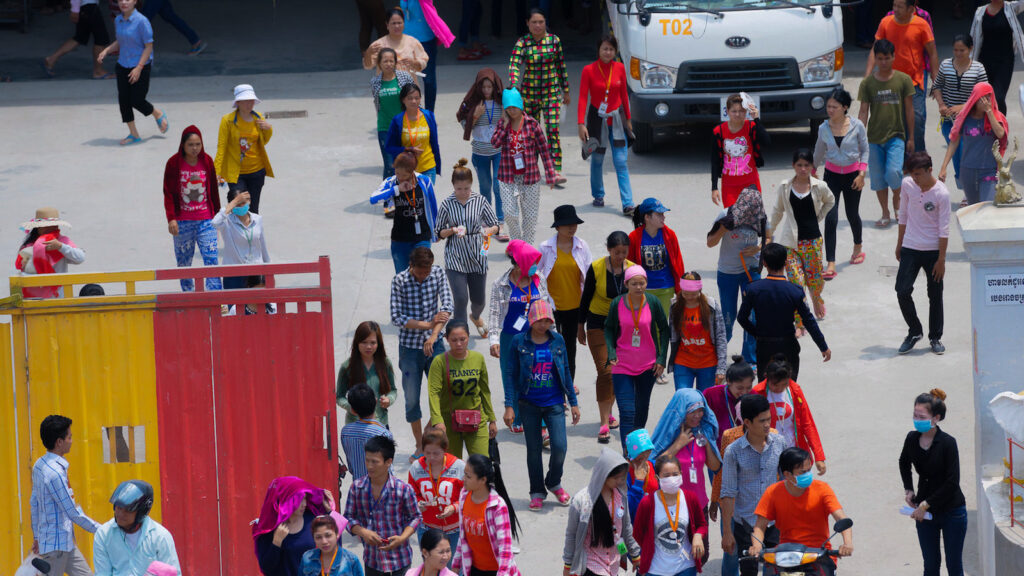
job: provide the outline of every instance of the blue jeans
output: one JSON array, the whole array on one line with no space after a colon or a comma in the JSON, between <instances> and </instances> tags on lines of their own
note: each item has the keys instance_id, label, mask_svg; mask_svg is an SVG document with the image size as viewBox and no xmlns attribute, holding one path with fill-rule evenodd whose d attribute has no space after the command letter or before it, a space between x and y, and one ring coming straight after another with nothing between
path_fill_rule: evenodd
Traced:
<instances>
[{"instance_id":1,"label":"blue jeans","mask_svg":"<svg viewBox=\"0 0 1024 576\"><path fill-rule=\"evenodd\" d=\"M881 144L869 144L869 167L870 183L875 192L888 189L898 190L902 185L905 144L903 139L897 136Z\"/></svg>"},{"instance_id":2,"label":"blue jeans","mask_svg":"<svg viewBox=\"0 0 1024 576\"><path fill-rule=\"evenodd\" d=\"M978 169L967 167L963 167L962 172L962 177L958 178L958 182L967 200L968 204L973 204L986 201L994 201L995 189L998 177L996 168L988 169Z\"/></svg>"},{"instance_id":3,"label":"blue jeans","mask_svg":"<svg viewBox=\"0 0 1024 576\"><path fill-rule=\"evenodd\" d=\"M525 435L530 497L543 499L548 491L554 491L560 489L567 446L565 415L565 407L561 404L544 407L539 407L526 400L520 400L518 404ZM550 441L550 453L547 476L543 473L543 458L542 425L548 429Z\"/></svg>"},{"instance_id":4,"label":"blue jeans","mask_svg":"<svg viewBox=\"0 0 1024 576\"><path fill-rule=\"evenodd\" d=\"M626 438L634 429L646 428L651 396L655 381L653 370L649 370L638 375L612 374L613 386L616 401L618 405L620 422L619 433L624 454L626 451Z\"/></svg>"},{"instance_id":5,"label":"blue jeans","mask_svg":"<svg viewBox=\"0 0 1024 576\"><path fill-rule=\"evenodd\" d=\"M959 188L960 174L960 168L962 148L961 143L957 147L952 158L952 163L954 168L954 172ZM941 132L948 146L950 140L950 135L954 120L942 118L940 122Z\"/></svg>"},{"instance_id":6,"label":"blue jeans","mask_svg":"<svg viewBox=\"0 0 1024 576\"><path fill-rule=\"evenodd\" d=\"M212 220L178 220L178 234L173 237L174 249L178 267L191 267L196 246L198 246L202 257L204 266L216 266L218 262L218 238L216 229L212 225ZM220 290L222 286L221 279L217 277L210 277L205 280L206 290ZM181 289L186 292L194 290L194 281L190 279L180 279Z\"/></svg>"},{"instance_id":7,"label":"blue jeans","mask_svg":"<svg viewBox=\"0 0 1024 576\"><path fill-rule=\"evenodd\" d=\"M927 114L926 105L926 93L928 78L928 73L924 74L924 83L925 89L920 88L915 86L913 101L913 107L915 123L913 135L907 134L907 138L913 137L915 145L915 151L925 151L925 141L924 137Z\"/></svg>"},{"instance_id":8,"label":"blue jeans","mask_svg":"<svg viewBox=\"0 0 1024 576\"><path fill-rule=\"evenodd\" d=\"M452 565L453 560L458 549L458 543L460 535L460 531L458 529L445 533L445 537L448 541L453 552L448 564L449 569ZM422 536L430 528L421 522L417 529L417 538L419 542L422 542ZM454 502L457 507L458 502Z\"/></svg>"},{"instance_id":9,"label":"blue jeans","mask_svg":"<svg viewBox=\"0 0 1024 576\"><path fill-rule=\"evenodd\" d=\"M425 107L429 111L434 112L437 93L437 38L421 43L429 59L426 67L422 72L426 75L423 80Z\"/></svg>"},{"instance_id":10,"label":"blue jeans","mask_svg":"<svg viewBox=\"0 0 1024 576\"><path fill-rule=\"evenodd\" d=\"M378 131L378 141L383 164L382 181L394 175L393 163L394 159L388 153L385 148L388 131Z\"/></svg>"},{"instance_id":11,"label":"blue jeans","mask_svg":"<svg viewBox=\"0 0 1024 576\"><path fill-rule=\"evenodd\" d=\"M430 241L409 242L391 241L391 254L396 275L409 267L409 260L412 250L418 247L425 247L430 248Z\"/></svg>"},{"instance_id":12,"label":"blue jeans","mask_svg":"<svg viewBox=\"0 0 1024 576\"><path fill-rule=\"evenodd\" d=\"M733 274L717 273L717 281L721 306L724 319L727 341L731 340L732 334L738 311L739 296L750 282L759 280L760 276L756 269L750 269L750 281L745 273ZM756 364L756 338L743 330L743 339L742 354L745 360L752 366Z\"/></svg>"},{"instance_id":13,"label":"blue jeans","mask_svg":"<svg viewBox=\"0 0 1024 576\"><path fill-rule=\"evenodd\" d=\"M492 156L484 156L476 154L472 154L471 159L473 165L476 170L479 183L480 194L486 198L493 206L498 220L503 222L504 216L497 176L501 155L499 153Z\"/></svg>"},{"instance_id":14,"label":"blue jeans","mask_svg":"<svg viewBox=\"0 0 1024 576\"><path fill-rule=\"evenodd\" d=\"M500 365L503 389L505 393L506 400L511 396L511 404L506 402L506 407L509 406L513 407L515 416L514 421L514 425L520 425L522 424L515 382L513 382L512 373L513 367L512 348L511 344L514 334L504 331L500 333L499 351L500 349Z\"/></svg>"},{"instance_id":15,"label":"blue jeans","mask_svg":"<svg viewBox=\"0 0 1024 576\"><path fill-rule=\"evenodd\" d=\"M739 572L738 557L735 553L731 554L723 552L723 556L721 566L721 576L738 576ZM725 519L720 517L720 532L724 537L724 530L727 524L731 524Z\"/></svg>"},{"instance_id":16,"label":"blue jeans","mask_svg":"<svg viewBox=\"0 0 1024 576\"><path fill-rule=\"evenodd\" d=\"M609 145L616 174L620 196L623 208L633 207L633 200L627 162L628 146L615 147L609 134ZM605 155L594 152L590 157L590 181L592 197L603 199L605 195L602 170ZM603 126L602 130L607 129Z\"/></svg>"},{"instance_id":17,"label":"blue jeans","mask_svg":"<svg viewBox=\"0 0 1024 576\"><path fill-rule=\"evenodd\" d=\"M674 366L674 383L676 391L683 388L693 388L696 381L698 391L702 392L706 389L715 385L715 380L717 368L716 366L698 369L690 368L677 363Z\"/></svg>"},{"instance_id":18,"label":"blue jeans","mask_svg":"<svg viewBox=\"0 0 1024 576\"><path fill-rule=\"evenodd\" d=\"M159 14L162 18L173 26L180 33L186 37L191 46L196 45L200 39L197 33L192 29L188 25L182 18L175 13L171 4L170 0L147 0L139 7L139 11L152 22L155 15Z\"/></svg>"},{"instance_id":19,"label":"blue jeans","mask_svg":"<svg viewBox=\"0 0 1024 576\"><path fill-rule=\"evenodd\" d=\"M458 34L459 45L465 47L471 42L478 42L480 38L480 26L482 11L481 0L463 0L461 18ZM453 551L457 549L453 546Z\"/></svg>"},{"instance_id":20,"label":"blue jeans","mask_svg":"<svg viewBox=\"0 0 1024 576\"><path fill-rule=\"evenodd\" d=\"M942 557L940 550L940 535L945 551L948 576L960 576L964 574L962 561L963 547L967 529L968 520L965 506L961 506L950 511L942 513L932 512L933 519L915 523L924 562L924 576L939 576Z\"/></svg>"},{"instance_id":21,"label":"blue jeans","mask_svg":"<svg viewBox=\"0 0 1024 576\"><path fill-rule=\"evenodd\" d=\"M445 352L444 340L439 338L435 343L430 358L424 355L422 348L413 349L403 346L399 346L399 368L402 374L402 387L405 400L406 421L410 423L419 421L422 417L420 402L421 386L423 377L428 376L431 363L435 357Z\"/></svg>"}]
</instances>

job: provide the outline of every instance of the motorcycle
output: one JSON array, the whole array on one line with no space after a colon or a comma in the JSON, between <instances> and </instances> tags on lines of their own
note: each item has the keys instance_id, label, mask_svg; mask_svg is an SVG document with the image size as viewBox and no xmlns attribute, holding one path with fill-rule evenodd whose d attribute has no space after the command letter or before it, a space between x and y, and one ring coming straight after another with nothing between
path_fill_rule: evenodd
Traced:
<instances>
[{"instance_id":1,"label":"motorcycle","mask_svg":"<svg viewBox=\"0 0 1024 576\"><path fill-rule=\"evenodd\" d=\"M779 575L784 574L829 574L822 567L826 565L834 565L832 558L838 558L839 552L835 550L830 550L826 546L838 533L846 531L853 526L853 520L845 517L834 524L833 533L819 549L793 543L783 543L773 548L763 549L758 556L749 556L744 550L738 561L760 562L773 568L774 572L769 571L769 574Z\"/></svg>"}]
</instances>

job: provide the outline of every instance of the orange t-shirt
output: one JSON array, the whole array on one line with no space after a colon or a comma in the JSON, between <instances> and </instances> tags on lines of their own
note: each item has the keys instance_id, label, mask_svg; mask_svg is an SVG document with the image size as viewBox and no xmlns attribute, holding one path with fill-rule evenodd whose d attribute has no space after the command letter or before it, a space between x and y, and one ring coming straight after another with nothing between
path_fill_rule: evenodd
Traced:
<instances>
[{"instance_id":1,"label":"orange t-shirt","mask_svg":"<svg viewBox=\"0 0 1024 576\"><path fill-rule=\"evenodd\" d=\"M780 533L780 542L800 544L811 547L820 547L829 536L829 515L842 508L830 485L818 480L814 480L800 497L793 497L786 489L784 481L777 482L768 488L761 498L755 510L756 514L774 522Z\"/></svg>"},{"instance_id":2,"label":"orange t-shirt","mask_svg":"<svg viewBox=\"0 0 1024 576\"><path fill-rule=\"evenodd\" d=\"M498 571L499 565L492 548L487 527L485 514L487 502L476 504L469 494L465 500L462 512L463 523L462 530L472 554L472 566L482 571Z\"/></svg>"},{"instance_id":3,"label":"orange t-shirt","mask_svg":"<svg viewBox=\"0 0 1024 576\"><path fill-rule=\"evenodd\" d=\"M924 19L914 15L908 24L899 24L892 14L882 19L876 34L876 39L886 39L893 43L895 47L894 68L909 75L917 88L923 88L925 60L925 45L935 40L930 26Z\"/></svg>"},{"instance_id":4,"label":"orange t-shirt","mask_svg":"<svg viewBox=\"0 0 1024 576\"><path fill-rule=\"evenodd\" d=\"M717 355L714 343L708 330L704 328L700 320L700 307L685 307L683 315L682 327L678 327L680 334L680 344L674 362L692 369L699 369L717 366Z\"/></svg>"}]
</instances>

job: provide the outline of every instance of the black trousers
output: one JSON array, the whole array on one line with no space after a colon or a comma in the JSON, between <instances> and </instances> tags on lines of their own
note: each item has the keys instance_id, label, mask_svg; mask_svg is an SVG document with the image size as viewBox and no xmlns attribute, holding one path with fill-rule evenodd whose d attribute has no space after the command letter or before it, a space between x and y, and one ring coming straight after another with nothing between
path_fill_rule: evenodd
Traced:
<instances>
[{"instance_id":1,"label":"black trousers","mask_svg":"<svg viewBox=\"0 0 1024 576\"><path fill-rule=\"evenodd\" d=\"M378 38L387 35L386 14L384 4L382 0L355 0L359 16L360 24L360 28L358 40L360 49L364 53L372 42L371 35L375 30Z\"/></svg>"},{"instance_id":2,"label":"black trousers","mask_svg":"<svg viewBox=\"0 0 1024 576\"><path fill-rule=\"evenodd\" d=\"M1012 52L1008 58L994 61L988 61L980 60L986 70L986 74L989 82L992 86L999 110L1005 115L1007 109L1006 100L1006 96L1011 84L1011 79L1014 68L1014 58Z\"/></svg>"},{"instance_id":3,"label":"black trousers","mask_svg":"<svg viewBox=\"0 0 1024 576\"><path fill-rule=\"evenodd\" d=\"M577 342L576 337L578 328L580 308L570 310L555 310L554 313L556 331L564 337L571 375L575 382Z\"/></svg>"},{"instance_id":4,"label":"black trousers","mask_svg":"<svg viewBox=\"0 0 1024 576\"><path fill-rule=\"evenodd\" d=\"M147 64L143 68L137 82L131 84L128 77L131 70L118 64L116 68L116 74L118 94L118 102L123 123L134 122L133 108L146 116L152 115L154 107L147 101L150 79L151 65Z\"/></svg>"},{"instance_id":5,"label":"black trousers","mask_svg":"<svg viewBox=\"0 0 1024 576\"><path fill-rule=\"evenodd\" d=\"M862 191L853 189L852 185L859 172L844 174L834 173L826 169L824 173L824 180L834 195L836 200L835 204L826 217L824 239L826 255L826 262L836 262L836 254L837 232L839 216L839 201L841 196L844 204L845 213L852 232L854 244L858 245L862 244L862 222L859 212L859 205Z\"/></svg>"},{"instance_id":6,"label":"black trousers","mask_svg":"<svg viewBox=\"0 0 1024 576\"><path fill-rule=\"evenodd\" d=\"M943 291L943 284L934 280L932 272L939 255L939 251L920 251L902 247L900 255L900 259L895 288L901 312L909 328L908 335L923 335L923 327L918 317L915 304L912 296L915 282L919 272L924 270L927 280L927 293L929 301L929 325L928 340L941 339L943 332L944 316L942 295Z\"/></svg>"},{"instance_id":7,"label":"black trousers","mask_svg":"<svg viewBox=\"0 0 1024 576\"><path fill-rule=\"evenodd\" d=\"M794 381L798 380L801 347L795 336L786 337L757 338L756 345L757 373L758 382L765 379L768 365L775 354L784 354L791 368L791 377Z\"/></svg>"},{"instance_id":8,"label":"black trousers","mask_svg":"<svg viewBox=\"0 0 1024 576\"><path fill-rule=\"evenodd\" d=\"M736 546L736 552L737 556L742 556L751 546L753 541L752 537L753 527L747 527L732 519L732 528ZM773 525L766 530L762 548L769 548L777 546L779 542L779 530ZM759 571L759 562L749 561L739 561L740 576L756 576Z\"/></svg>"},{"instance_id":9,"label":"black trousers","mask_svg":"<svg viewBox=\"0 0 1024 576\"><path fill-rule=\"evenodd\" d=\"M237 182L228 184L229 191L236 190L240 192L248 192L250 195L250 211L258 214L261 194L266 178L266 170L262 169L255 172L247 174L239 174Z\"/></svg>"}]
</instances>

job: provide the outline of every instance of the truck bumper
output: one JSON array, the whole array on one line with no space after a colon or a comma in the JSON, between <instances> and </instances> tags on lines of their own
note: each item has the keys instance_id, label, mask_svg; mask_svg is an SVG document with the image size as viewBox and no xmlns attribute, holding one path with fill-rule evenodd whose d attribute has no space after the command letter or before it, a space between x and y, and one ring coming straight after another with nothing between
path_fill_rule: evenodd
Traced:
<instances>
[{"instance_id":1,"label":"truck bumper","mask_svg":"<svg viewBox=\"0 0 1024 576\"><path fill-rule=\"evenodd\" d=\"M720 98L729 94L696 94L678 93L642 94L630 92L630 109L632 120L657 126L692 124L716 124L720 122ZM754 93L760 97L761 118L768 124L782 124L827 117L824 105L832 91L841 86L840 84L793 90L761 92ZM655 112L655 107L661 103L667 104L668 110L666 114L660 115ZM816 109L812 105L812 101L817 97L821 97L821 107Z\"/></svg>"}]
</instances>

